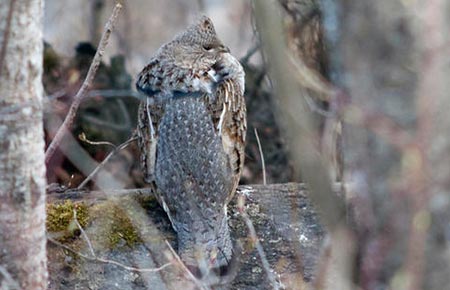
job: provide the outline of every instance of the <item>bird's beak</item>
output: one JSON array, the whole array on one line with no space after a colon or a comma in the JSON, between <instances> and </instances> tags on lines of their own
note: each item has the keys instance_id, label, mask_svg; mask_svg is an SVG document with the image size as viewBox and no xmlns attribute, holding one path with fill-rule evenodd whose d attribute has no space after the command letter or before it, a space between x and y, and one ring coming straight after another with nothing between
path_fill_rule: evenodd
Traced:
<instances>
[{"instance_id":1,"label":"bird's beak","mask_svg":"<svg viewBox=\"0 0 450 290\"><path fill-rule=\"evenodd\" d=\"M230 51L230 50L227 46L223 45L222 44L219 48L219 51L225 53L229 53Z\"/></svg>"}]
</instances>

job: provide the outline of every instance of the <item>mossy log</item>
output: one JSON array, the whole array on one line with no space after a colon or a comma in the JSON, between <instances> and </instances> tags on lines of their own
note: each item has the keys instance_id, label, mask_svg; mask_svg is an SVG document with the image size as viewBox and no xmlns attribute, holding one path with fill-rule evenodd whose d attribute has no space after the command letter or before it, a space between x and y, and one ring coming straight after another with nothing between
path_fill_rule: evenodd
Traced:
<instances>
[{"instance_id":1,"label":"mossy log","mask_svg":"<svg viewBox=\"0 0 450 290\"><path fill-rule=\"evenodd\" d=\"M74 204L82 203L88 207L87 217L83 215L86 235L90 238L96 256L115 261L138 268L155 268L170 262L166 240L176 249L176 237L164 212L157 203L149 189L132 189L128 190L94 191L87 192L68 190L61 192L48 192L49 209L70 199ZM240 186L237 195L245 194L246 200L245 210L254 226L271 268L275 272L277 279L283 283L287 289L307 289L307 285L314 277L324 231L319 222L318 216L308 198L305 186L301 184L289 183L283 184ZM98 263L81 258L56 245L49 243L48 249L50 276L51 283L49 289L75 289L72 287L88 287L92 289L174 289L182 285L184 289L195 289L194 284L189 281L182 269L175 265L155 273L144 273L126 270L115 265L106 263ZM239 212L236 203L232 202L229 207L230 218L229 223L234 241L241 245L237 275L232 284L231 289L271 289L271 285L243 218ZM88 256L90 250L82 235L75 234L73 238L64 240L64 245ZM55 226L54 220L47 223ZM48 218L55 218L54 212Z\"/></svg>"}]
</instances>

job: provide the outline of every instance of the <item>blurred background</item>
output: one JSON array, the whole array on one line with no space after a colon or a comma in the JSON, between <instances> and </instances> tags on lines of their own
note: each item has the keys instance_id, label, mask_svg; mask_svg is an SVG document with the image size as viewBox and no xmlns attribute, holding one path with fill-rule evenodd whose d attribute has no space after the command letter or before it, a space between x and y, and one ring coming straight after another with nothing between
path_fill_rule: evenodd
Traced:
<instances>
[{"instance_id":1,"label":"blurred background","mask_svg":"<svg viewBox=\"0 0 450 290\"><path fill-rule=\"evenodd\" d=\"M168 1L146 0L134 0L132 1L123 1L124 8L108 47L106 61L111 55L122 54L126 59L126 67L133 76L139 72L158 48L164 43L172 39L174 35L182 30L202 14L208 15L213 21L216 29L222 40L230 47L233 54L241 58L256 40L253 31L251 12L251 1L246 0L242 1L238 0L225 1L213 0L178 0ZM45 2L44 38L61 54L67 56L73 56L76 45L80 42L90 42L96 45L100 39L103 28L116 1L100 0L63 1L51 0Z\"/></svg>"},{"instance_id":2,"label":"blurred background","mask_svg":"<svg viewBox=\"0 0 450 290\"><path fill-rule=\"evenodd\" d=\"M306 181L309 198L321 219L315 217L309 204L304 206L283 190L273 191L275 198L261 210L268 212L275 229L288 225L282 240L289 240L291 252L289 258L272 255L272 264L301 265L304 253L301 247L310 242L315 250L310 252L310 276L303 274L306 281L316 278L314 289L437 289L449 289L450 241L450 104L448 96L450 89L450 2L444 0L422 1L387 0L367 1L300 0L160 1L123 1L123 10L91 89L78 111L72 135L68 134L47 166L48 181L66 189L80 186L89 189L118 187L135 188L145 187L140 170L137 146L133 144L118 152L87 185L82 182L114 148L131 137L136 125L138 101L134 87L135 77L158 48L202 14L211 17L222 40L242 63L246 72L246 99L248 114L246 158L241 184L262 184L265 172L268 184L294 182ZM44 85L48 103L45 122L47 143L52 140L87 72L103 29L115 2L104 0L63 1L47 0L45 7L45 24ZM289 228L301 220L300 230L314 228L314 239ZM280 248L266 239L265 250L272 253ZM328 243L322 248L322 225L326 229ZM262 224L257 234L265 233L268 223ZM295 286L291 275L291 289L311 289ZM258 133L262 149L260 154L255 129ZM311 210L303 216L302 209ZM262 165L262 156L265 160L265 171Z\"/></svg>"}]
</instances>

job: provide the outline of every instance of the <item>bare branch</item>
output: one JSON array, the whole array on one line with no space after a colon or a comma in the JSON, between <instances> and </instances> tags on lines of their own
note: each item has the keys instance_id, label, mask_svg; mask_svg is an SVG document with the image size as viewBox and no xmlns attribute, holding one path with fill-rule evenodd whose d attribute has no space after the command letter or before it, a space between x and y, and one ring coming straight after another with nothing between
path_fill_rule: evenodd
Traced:
<instances>
[{"instance_id":1,"label":"bare branch","mask_svg":"<svg viewBox=\"0 0 450 290\"><path fill-rule=\"evenodd\" d=\"M113 148L115 149L109 153L106 157L86 178L77 188L79 190L86 186L86 185L95 175L99 170L103 168L106 163L116 154L123 149L125 149L128 145L137 140L137 137L134 135L131 137L126 141L117 147ZM97 142L100 143L104 143L102 142Z\"/></svg>"},{"instance_id":2,"label":"bare branch","mask_svg":"<svg viewBox=\"0 0 450 290\"><path fill-rule=\"evenodd\" d=\"M47 149L45 159L47 164L59 145L66 132L71 128L79 106L83 98L86 94L91 85L101 61L103 55L118 16L122 8L122 4L117 3L106 25L101 39L99 45L84 82L75 96L73 102L65 119L63 123L57 132L55 136L50 144Z\"/></svg>"}]
</instances>

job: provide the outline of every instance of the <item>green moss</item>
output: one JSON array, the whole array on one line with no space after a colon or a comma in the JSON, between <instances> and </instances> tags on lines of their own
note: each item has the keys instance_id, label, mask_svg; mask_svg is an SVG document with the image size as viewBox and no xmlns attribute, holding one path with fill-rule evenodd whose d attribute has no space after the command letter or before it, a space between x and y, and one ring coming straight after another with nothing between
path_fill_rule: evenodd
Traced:
<instances>
[{"instance_id":1,"label":"green moss","mask_svg":"<svg viewBox=\"0 0 450 290\"><path fill-rule=\"evenodd\" d=\"M87 225L89 218L89 211L87 206L84 202L74 203L68 200L63 203L56 203L47 205L47 213L46 228L49 233L54 233L54 235L58 240L63 241L74 237L77 230L79 230L75 223L74 216L74 209L77 214L77 219L80 224L83 228Z\"/></svg>"},{"instance_id":2,"label":"green moss","mask_svg":"<svg viewBox=\"0 0 450 290\"><path fill-rule=\"evenodd\" d=\"M46 224L47 230L52 237L67 244L70 243L72 248L77 248L79 241L74 239L79 236L79 230L73 218L73 211L76 210L77 214L77 220L86 232L95 249L111 249L123 246L127 246L132 247L136 244L142 241L125 209L128 202L124 199L119 201L120 205L113 201L107 201L88 207L84 202L75 203L71 201L66 201L63 203L47 204L47 219ZM152 207L152 204L156 204L154 198L147 198L141 202L148 207Z\"/></svg>"},{"instance_id":3,"label":"green moss","mask_svg":"<svg viewBox=\"0 0 450 290\"><path fill-rule=\"evenodd\" d=\"M97 226L95 228L97 240L103 246L110 248L115 248L119 246L127 246L131 247L138 243L142 242L142 241L126 212L120 207L112 202L106 202L102 204L96 205L92 210L96 218L96 222Z\"/></svg>"},{"instance_id":4,"label":"green moss","mask_svg":"<svg viewBox=\"0 0 450 290\"><path fill-rule=\"evenodd\" d=\"M159 206L158 202L154 196L155 195L141 195L136 198L137 202L146 210L153 210Z\"/></svg>"}]
</instances>

